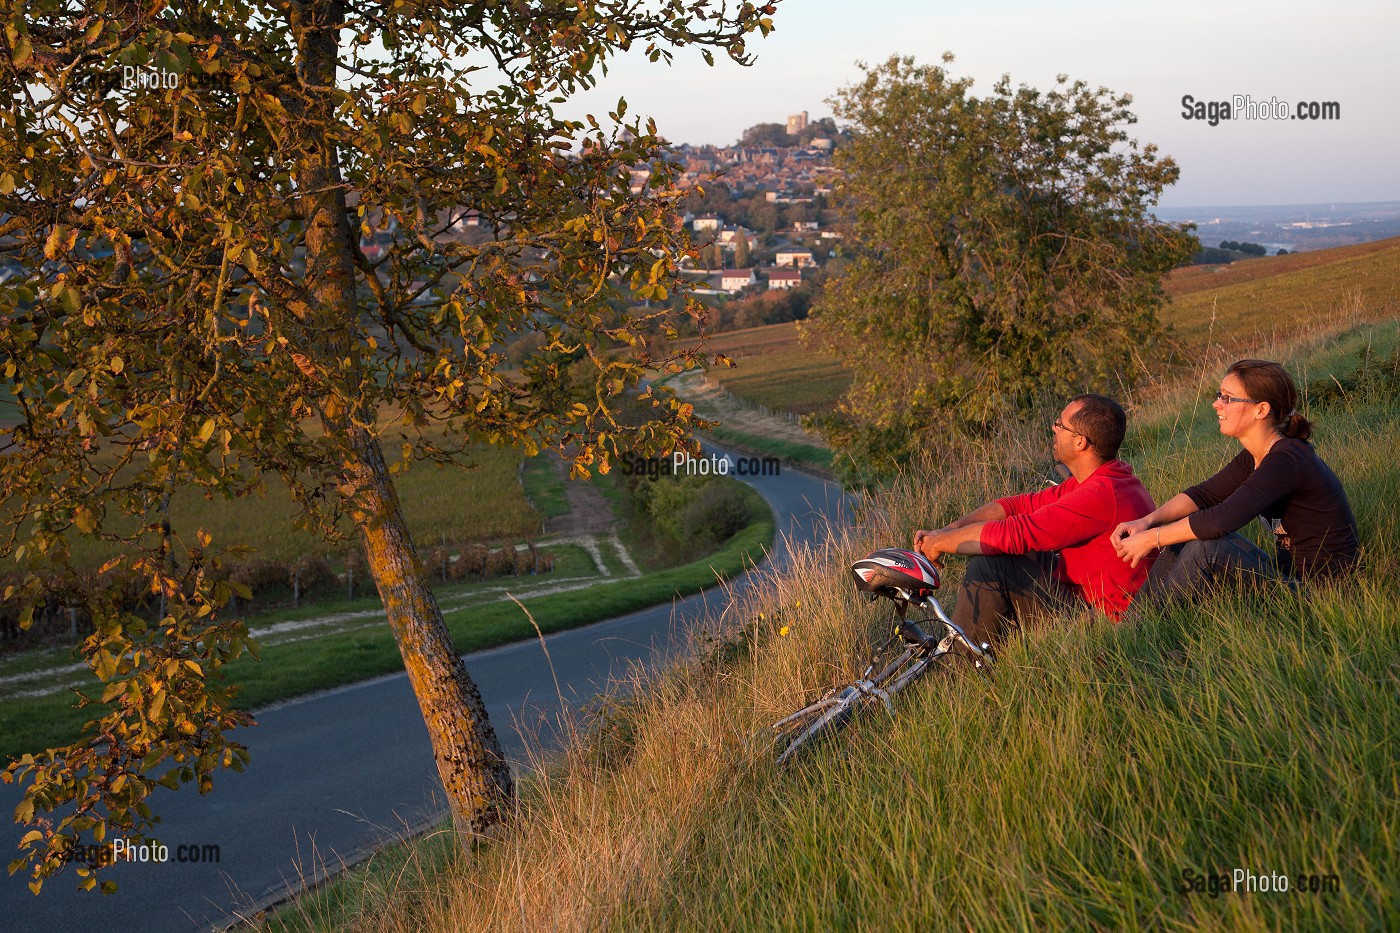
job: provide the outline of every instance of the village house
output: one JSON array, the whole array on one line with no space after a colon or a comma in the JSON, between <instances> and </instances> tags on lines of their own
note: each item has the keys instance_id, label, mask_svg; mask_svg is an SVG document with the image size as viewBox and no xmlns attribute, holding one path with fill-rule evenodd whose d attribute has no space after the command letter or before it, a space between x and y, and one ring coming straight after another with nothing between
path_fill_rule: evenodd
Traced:
<instances>
[{"instance_id":1,"label":"village house","mask_svg":"<svg viewBox=\"0 0 1400 933\"><path fill-rule=\"evenodd\" d=\"M804 249L784 249L777 252L775 258L775 266L786 266L799 268L804 267L812 267L816 265L812 252Z\"/></svg>"},{"instance_id":2,"label":"village house","mask_svg":"<svg viewBox=\"0 0 1400 933\"><path fill-rule=\"evenodd\" d=\"M796 269L778 269L774 268L767 273L768 290L786 290L799 286L801 282L801 271Z\"/></svg>"},{"instance_id":3,"label":"village house","mask_svg":"<svg viewBox=\"0 0 1400 933\"><path fill-rule=\"evenodd\" d=\"M740 234L744 235L752 245L756 235L753 231L741 226L734 227L726 227L719 232L717 239L720 244L727 248L734 248L739 238Z\"/></svg>"},{"instance_id":4,"label":"village house","mask_svg":"<svg viewBox=\"0 0 1400 933\"><path fill-rule=\"evenodd\" d=\"M747 269L725 270L721 275L720 289L724 291L733 294L757 283L757 278L752 267Z\"/></svg>"},{"instance_id":5,"label":"village house","mask_svg":"<svg viewBox=\"0 0 1400 933\"><path fill-rule=\"evenodd\" d=\"M692 223L692 230L697 233L705 231L718 231L722 226L722 220L717 214L711 213L697 215Z\"/></svg>"}]
</instances>

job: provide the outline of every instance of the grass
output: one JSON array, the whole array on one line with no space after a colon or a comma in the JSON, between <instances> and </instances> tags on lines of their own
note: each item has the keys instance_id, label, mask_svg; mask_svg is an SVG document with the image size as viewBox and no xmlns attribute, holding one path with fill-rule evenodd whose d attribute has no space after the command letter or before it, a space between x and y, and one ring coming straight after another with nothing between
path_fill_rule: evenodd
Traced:
<instances>
[{"instance_id":1,"label":"grass","mask_svg":"<svg viewBox=\"0 0 1400 933\"><path fill-rule=\"evenodd\" d=\"M546 520L567 514L570 508L565 482L554 458L547 454L525 459L521 467L520 476L525 495L538 514Z\"/></svg>"},{"instance_id":2,"label":"grass","mask_svg":"<svg viewBox=\"0 0 1400 933\"><path fill-rule=\"evenodd\" d=\"M800 443L775 439L737 430L720 425L710 432L717 441L742 450L777 457L786 465L791 464L809 468L829 476L834 454L829 448L822 448Z\"/></svg>"},{"instance_id":3,"label":"grass","mask_svg":"<svg viewBox=\"0 0 1400 933\"><path fill-rule=\"evenodd\" d=\"M750 524L711 555L690 564L634 578L598 584L588 590L521 598L545 634L601 621L700 592L753 567L771 545L775 527L771 510L757 493L745 485L741 489L749 508ZM240 707L248 709L402 670L402 657L387 625L381 624L353 631L265 646L258 661L246 656L225 667L226 674L239 688ZM74 740L93 713L73 708L71 694L64 693L0 703L0 760ZM535 637L535 628L513 602L493 602L460 610L446 610L443 614L458 652L466 653ZM307 613L372 608L376 600L301 611ZM278 621L298 617L297 612L278 615Z\"/></svg>"},{"instance_id":4,"label":"grass","mask_svg":"<svg viewBox=\"0 0 1400 933\"><path fill-rule=\"evenodd\" d=\"M1002 437L949 463L930 461L885 494L863 520L795 553L793 571L763 577L696 641L692 659L612 697L555 758L538 762L508 837L468 853L433 841L401 848L281 913L268 929L485 930L1024 929L1127 930L1395 929L1400 923L1400 744L1400 583L1400 406L1394 398L1359 394L1313 409L1318 451L1343 479L1360 523L1365 555L1357 578L1288 595L1225 591L1202 603L1151 612L1115 627L1084 610L1010 641L991 676L938 676L901 696L897 717L871 713L782 773L754 734L828 686L857 672L882 624L881 609L856 598L846 573L849 559L1024 483L1047 467L1043 438ZM1219 433L1207 403L1221 370L1210 361L1144 406L1133 422L1131 460L1159 501L1213 471L1236 451ZM1295 372L1347 374L1363 345L1395 346L1400 329L1391 323L1256 352L1290 360ZM1289 877L1291 894L1183 893L1181 878L1236 870ZM1323 895L1296 890L1314 874L1337 890Z\"/></svg>"}]
</instances>

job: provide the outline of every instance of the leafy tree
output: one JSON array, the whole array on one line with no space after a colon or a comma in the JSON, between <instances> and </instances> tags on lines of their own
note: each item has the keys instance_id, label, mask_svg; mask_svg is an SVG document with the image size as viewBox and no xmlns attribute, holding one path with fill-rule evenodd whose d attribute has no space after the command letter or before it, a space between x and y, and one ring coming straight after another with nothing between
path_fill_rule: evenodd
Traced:
<instances>
[{"instance_id":1,"label":"leafy tree","mask_svg":"<svg viewBox=\"0 0 1400 933\"><path fill-rule=\"evenodd\" d=\"M745 130L738 141L739 146L756 148L763 147L785 147L793 145L795 141L788 133L784 123L759 123Z\"/></svg>"},{"instance_id":2,"label":"leafy tree","mask_svg":"<svg viewBox=\"0 0 1400 933\"><path fill-rule=\"evenodd\" d=\"M264 475L280 474L301 509L301 521L334 537L342 517L360 540L425 718L458 829L478 833L502 818L512 803L512 778L479 696L451 642L400 510L391 474L416 462L461 463L482 442L559 450L583 477L626 451L661 453L688 442L694 414L665 393L643 393L650 414L637 425L615 418L616 402L648 370L704 362L694 348L656 359L640 336L668 311L628 314L614 309L684 292L675 263L689 246L675 218L676 195L632 196L628 169L650 165L654 192L675 188L654 125L625 120L625 101L603 122L562 119L555 104L594 84L612 56L634 45L661 60L683 45L746 62L745 36L770 30L772 8L686 0L548 2L240 0L209 4L155 0L0 0L5 36L0 70L0 254L24 273L0 287L3 389L14 397L21 421L0 444L0 492L6 505L0 555L23 563L26 582L5 592L32 613L42 582L90 617L94 630L81 649L100 682L85 739L24 757L3 773L28 785L16 818L39 824L21 843L36 889L84 846L117 832L139 842L155 820L147 799L156 783L209 790L218 767L241 767L248 754L226 731L247 722L219 669L254 644L225 606L237 589L220 571L224 550L204 529L172 526L169 501L182 489L231 498L261 492ZM164 604L157 620L119 611L107 580L119 570L136 570ZM69 551L74 537L94 538L118 554L101 575L81 574ZM518 373L505 358L506 337L525 331L543 338L523 345ZM486 236L452 236L468 208L480 212ZM582 367L591 391L580 403L560 384ZM358 245L373 236L385 249L372 260Z\"/></svg>"},{"instance_id":3,"label":"leafy tree","mask_svg":"<svg viewBox=\"0 0 1400 933\"><path fill-rule=\"evenodd\" d=\"M1134 121L1128 98L1062 79L1049 93L1001 79L986 96L973 96L971 80L893 57L831 100L837 116L851 124L851 139L834 157L845 178L841 194L851 225L843 246L850 263L829 279L806 328L819 344L841 356L856 378L837 418L825 426L835 442L884 466L903 459L935 418L977 433L998 418L1026 410L1046 395L1133 380L1135 356L1160 333L1154 310L1162 301L1160 275L1189 258L1197 245L1186 229L1156 222L1147 211L1178 174L1175 162L1130 139L1123 128Z\"/></svg>"},{"instance_id":4,"label":"leafy tree","mask_svg":"<svg viewBox=\"0 0 1400 933\"><path fill-rule=\"evenodd\" d=\"M751 248L747 236L744 232L740 231L737 237L735 245L735 268L740 269L748 268L750 261L750 252Z\"/></svg>"}]
</instances>

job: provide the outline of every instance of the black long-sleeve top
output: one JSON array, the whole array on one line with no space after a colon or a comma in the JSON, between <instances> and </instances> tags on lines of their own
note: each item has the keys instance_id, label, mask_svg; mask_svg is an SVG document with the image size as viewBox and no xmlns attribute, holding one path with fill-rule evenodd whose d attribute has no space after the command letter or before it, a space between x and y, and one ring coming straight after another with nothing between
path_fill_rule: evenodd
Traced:
<instances>
[{"instance_id":1,"label":"black long-sleeve top","mask_svg":"<svg viewBox=\"0 0 1400 933\"><path fill-rule=\"evenodd\" d=\"M1275 528L1276 562L1281 573L1302 577L1340 572L1354 564L1360 547L1356 521L1340 481L1306 441L1284 437L1275 443L1256 469L1252 456L1246 449L1211 478L1184 491L1201 510L1188 516L1189 525L1198 539L1218 538L1243 527L1257 516L1263 516Z\"/></svg>"}]
</instances>

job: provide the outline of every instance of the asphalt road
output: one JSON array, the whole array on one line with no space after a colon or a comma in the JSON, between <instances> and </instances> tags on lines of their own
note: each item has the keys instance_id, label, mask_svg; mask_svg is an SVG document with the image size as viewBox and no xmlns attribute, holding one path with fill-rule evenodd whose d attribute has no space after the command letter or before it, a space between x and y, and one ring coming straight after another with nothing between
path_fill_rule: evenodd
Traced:
<instances>
[{"instance_id":1,"label":"asphalt road","mask_svg":"<svg viewBox=\"0 0 1400 933\"><path fill-rule=\"evenodd\" d=\"M212 794L202 797L189 788L174 793L159 789L152 804L163 817L160 838L169 849L169 861L121 864L102 874L119 882L121 890L111 897L75 891L75 877L67 873L48 881L40 897L29 894L24 875L0 876L0 930L186 932L223 927L249 906L271 901L288 887L352 859L388 838L442 819L446 809L423 722L405 675L399 674L282 704L257 713L258 726L241 734L253 757L245 774L219 773ZM636 662L656 663L670 649L674 637L729 598L720 590L547 638L553 676L539 641L523 642L471 655L466 660L508 754L518 763L525 747L523 738L560 711L555 676L568 705L580 705ZM779 520L774 562L785 560L785 540L810 541L826 520L840 520L844 501L836 485L786 468L777 476L738 477L760 490ZM0 831L0 852L13 852L24 829L6 821ZM11 813L20 796L16 787L0 784L0 813Z\"/></svg>"}]
</instances>

